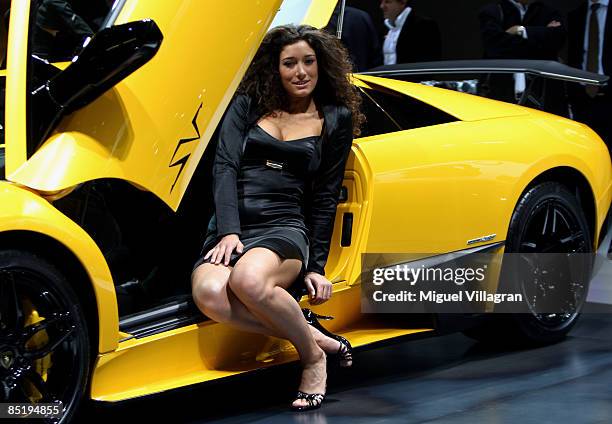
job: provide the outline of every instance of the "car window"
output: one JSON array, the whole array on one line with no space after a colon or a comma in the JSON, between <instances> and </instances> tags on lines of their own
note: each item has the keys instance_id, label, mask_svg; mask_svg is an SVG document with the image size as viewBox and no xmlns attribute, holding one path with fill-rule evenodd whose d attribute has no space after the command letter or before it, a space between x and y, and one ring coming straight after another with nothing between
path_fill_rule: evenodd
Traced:
<instances>
[{"instance_id":1,"label":"car window","mask_svg":"<svg viewBox=\"0 0 612 424\"><path fill-rule=\"evenodd\" d=\"M28 82L28 89L30 93L38 89L71 61L81 51L88 39L101 29L105 27L112 12L116 12L119 5L123 4L124 0L33 0L30 10ZM28 157L32 154L42 140L38 139L36 130L40 125L47 110L38 110L34 106L29 111Z\"/></svg>"},{"instance_id":2,"label":"car window","mask_svg":"<svg viewBox=\"0 0 612 424\"><path fill-rule=\"evenodd\" d=\"M361 136L366 137L398 131L402 129L372 97L370 93L371 91L360 87L359 89L362 99L362 112L366 115L366 120L361 129Z\"/></svg>"},{"instance_id":3,"label":"car window","mask_svg":"<svg viewBox=\"0 0 612 424\"><path fill-rule=\"evenodd\" d=\"M374 122L379 122L377 131L385 131L385 128L389 129L399 127L400 130L405 130L437 125L457 121L457 118L442 111L428 104L415 99L406 95L377 86L375 89L363 89L364 94L368 97L369 101L364 103L366 107L370 101L376 104L377 108L383 111L388 118L381 121L381 118L376 117Z\"/></svg>"},{"instance_id":4,"label":"car window","mask_svg":"<svg viewBox=\"0 0 612 424\"><path fill-rule=\"evenodd\" d=\"M70 60L81 48L86 38L90 37L101 28L114 2L109 0L38 0L33 2L32 7L31 36L30 34L31 53L50 62L65 61Z\"/></svg>"}]
</instances>

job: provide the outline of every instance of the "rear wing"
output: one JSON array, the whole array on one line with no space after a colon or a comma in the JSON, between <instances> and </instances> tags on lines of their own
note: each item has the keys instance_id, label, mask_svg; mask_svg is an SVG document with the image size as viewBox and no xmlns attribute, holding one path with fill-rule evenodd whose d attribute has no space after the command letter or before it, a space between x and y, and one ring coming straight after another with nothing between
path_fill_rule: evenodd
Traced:
<instances>
[{"instance_id":1,"label":"rear wing","mask_svg":"<svg viewBox=\"0 0 612 424\"><path fill-rule=\"evenodd\" d=\"M498 60L464 60L414 63L382 66L362 73L364 75L416 82L426 85L448 89L530 107L571 118L573 114L569 99L576 90L576 85L585 85L606 86L609 80L608 76L573 68L555 61L529 60ZM526 74L524 91L517 93L509 92L509 87L501 82L504 77L509 82L513 74ZM500 75L494 78L493 74L507 74L507 77Z\"/></svg>"},{"instance_id":2,"label":"rear wing","mask_svg":"<svg viewBox=\"0 0 612 424\"><path fill-rule=\"evenodd\" d=\"M464 60L429 62L389 65L377 67L361 74L390 78L396 78L423 75L470 73L486 74L495 73L506 74L523 73L540 77L578 83L589 84L600 86L606 85L610 77L570 67L555 61L531 60L498 60Z\"/></svg>"}]
</instances>

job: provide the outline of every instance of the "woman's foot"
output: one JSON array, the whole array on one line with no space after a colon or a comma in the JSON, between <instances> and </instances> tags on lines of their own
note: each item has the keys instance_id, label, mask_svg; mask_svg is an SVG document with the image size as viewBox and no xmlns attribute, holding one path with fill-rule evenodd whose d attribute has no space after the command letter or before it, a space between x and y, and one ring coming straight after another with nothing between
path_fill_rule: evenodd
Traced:
<instances>
[{"instance_id":1,"label":"woman's foot","mask_svg":"<svg viewBox=\"0 0 612 424\"><path fill-rule=\"evenodd\" d=\"M323 334L323 333L313 326L309 325L312 334L318 346L327 354L331 355L340 354L341 367L350 367L352 364L352 354L348 352L348 348L339 341Z\"/></svg>"},{"instance_id":2,"label":"woman's foot","mask_svg":"<svg viewBox=\"0 0 612 424\"><path fill-rule=\"evenodd\" d=\"M303 369L301 381L298 391L298 395L290 407L295 410L308 410L320 407L326 392L326 381L327 377L326 370L326 353L319 349L319 350L312 361L303 365Z\"/></svg>"}]
</instances>

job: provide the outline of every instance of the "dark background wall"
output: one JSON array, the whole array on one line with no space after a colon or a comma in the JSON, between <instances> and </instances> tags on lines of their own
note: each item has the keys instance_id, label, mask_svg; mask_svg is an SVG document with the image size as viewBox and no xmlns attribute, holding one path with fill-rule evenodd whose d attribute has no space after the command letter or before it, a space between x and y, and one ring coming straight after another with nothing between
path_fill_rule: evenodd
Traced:
<instances>
[{"instance_id":1,"label":"dark background wall","mask_svg":"<svg viewBox=\"0 0 612 424\"><path fill-rule=\"evenodd\" d=\"M443 59L470 59L482 57L482 52L477 15L480 8L484 5L493 1L489 0L413 0L413 7L422 14L428 16L438 22L441 31L443 47ZM385 33L386 29L383 23L383 18L379 6L380 0L347 0L347 4L367 11L371 14L380 33ZM583 0L543 0L543 2L565 13L576 8Z\"/></svg>"}]
</instances>

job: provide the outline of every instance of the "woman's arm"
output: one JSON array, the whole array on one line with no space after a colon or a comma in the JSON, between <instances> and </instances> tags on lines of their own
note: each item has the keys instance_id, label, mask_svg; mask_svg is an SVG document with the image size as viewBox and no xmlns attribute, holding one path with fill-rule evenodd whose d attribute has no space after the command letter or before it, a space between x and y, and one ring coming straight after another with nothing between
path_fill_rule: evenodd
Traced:
<instances>
[{"instance_id":1,"label":"woman's arm","mask_svg":"<svg viewBox=\"0 0 612 424\"><path fill-rule=\"evenodd\" d=\"M322 161L313 185L312 201L307 219L310 239L310 253L308 262L307 271L323 275L329 251L337 205L347 159L350 152L353 138L352 134L353 129L351 112L346 108L341 106L338 111L338 125L336 130L328 140L323 140L322 153Z\"/></svg>"},{"instance_id":2,"label":"woman's arm","mask_svg":"<svg viewBox=\"0 0 612 424\"><path fill-rule=\"evenodd\" d=\"M239 95L232 102L225 116L220 130L217 148L213 166L213 194L214 198L217 228L217 236L221 237L230 234L240 235L240 225L237 194L237 177L240 167L240 160L242 155L243 143L248 123L248 115L250 100L247 96Z\"/></svg>"}]
</instances>

